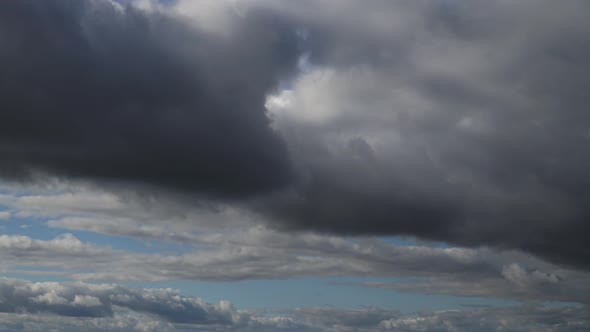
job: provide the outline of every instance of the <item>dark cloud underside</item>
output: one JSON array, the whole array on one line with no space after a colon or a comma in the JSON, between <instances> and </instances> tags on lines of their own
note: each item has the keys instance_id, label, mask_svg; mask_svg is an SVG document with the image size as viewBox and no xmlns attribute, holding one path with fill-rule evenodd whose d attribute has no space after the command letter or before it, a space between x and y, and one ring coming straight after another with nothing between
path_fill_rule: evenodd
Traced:
<instances>
[{"instance_id":1,"label":"dark cloud underside","mask_svg":"<svg viewBox=\"0 0 590 332\"><path fill-rule=\"evenodd\" d=\"M265 95L282 77L290 72L296 59L294 34L281 23L263 15L242 19L226 38L217 38L161 14L142 12L129 7L121 11L107 1L25 1L0 2L0 156L0 169L3 175L22 177L36 171L48 172L56 175L139 182L223 196L238 196L268 190L285 184L290 176L286 152L280 139L269 127L263 106Z\"/></svg>"}]
</instances>

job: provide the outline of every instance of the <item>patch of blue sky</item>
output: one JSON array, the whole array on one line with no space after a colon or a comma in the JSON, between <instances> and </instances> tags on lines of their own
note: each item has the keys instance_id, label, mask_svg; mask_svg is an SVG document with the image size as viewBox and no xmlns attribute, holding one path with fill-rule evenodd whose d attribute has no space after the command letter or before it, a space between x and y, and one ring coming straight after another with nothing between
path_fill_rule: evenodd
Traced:
<instances>
[{"instance_id":1,"label":"patch of blue sky","mask_svg":"<svg viewBox=\"0 0 590 332\"><path fill-rule=\"evenodd\" d=\"M33 282L66 282L71 280L63 276L59 275L53 275L49 273L47 274L39 274L35 273L35 274L12 272L14 273L1 273L0 278L5 278L25 280Z\"/></svg>"},{"instance_id":2,"label":"patch of blue sky","mask_svg":"<svg viewBox=\"0 0 590 332\"><path fill-rule=\"evenodd\" d=\"M21 235L30 237L39 240L51 240L65 233L74 233L72 232L67 232L61 229L58 229L47 227L45 218L16 218L14 217L8 220L4 220L0 222L0 234L9 235Z\"/></svg>"},{"instance_id":3,"label":"patch of blue sky","mask_svg":"<svg viewBox=\"0 0 590 332\"><path fill-rule=\"evenodd\" d=\"M172 287L180 290L183 295L198 296L211 303L215 303L221 300L229 300L239 308L253 310L265 310L269 309L284 310L306 307L328 307L340 309L357 309L371 307L378 307L408 313L426 310L445 310L460 309L466 305L481 306L501 306L514 305L519 302L495 298L448 296L450 295L427 295L353 285L357 283L370 282L403 282L403 279L381 278L303 278L284 280L250 280L234 282L176 281L149 283L126 283L132 287Z\"/></svg>"},{"instance_id":4,"label":"patch of blue sky","mask_svg":"<svg viewBox=\"0 0 590 332\"><path fill-rule=\"evenodd\" d=\"M442 242L430 241L426 241L418 239L414 237L406 236L383 236L377 238L389 244L396 246L425 246L435 248L449 248L450 246L449 244Z\"/></svg>"},{"instance_id":5,"label":"patch of blue sky","mask_svg":"<svg viewBox=\"0 0 590 332\"><path fill-rule=\"evenodd\" d=\"M47 219L43 218L10 218L12 219L0 221L0 234L11 235L21 235L30 237L37 240L51 240L64 234L69 233L73 235L81 241L99 246L107 246L117 250L122 250L135 253L156 254L154 253L162 254L179 255L196 249L197 247L191 244L152 239L143 239L130 237L109 235L88 231L57 228L47 226Z\"/></svg>"}]
</instances>

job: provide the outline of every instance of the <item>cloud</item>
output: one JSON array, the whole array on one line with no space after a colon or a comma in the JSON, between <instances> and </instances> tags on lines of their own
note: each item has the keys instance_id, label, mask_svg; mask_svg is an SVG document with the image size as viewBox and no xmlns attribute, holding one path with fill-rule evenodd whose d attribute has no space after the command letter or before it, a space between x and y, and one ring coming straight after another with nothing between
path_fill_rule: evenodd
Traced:
<instances>
[{"instance_id":1,"label":"cloud","mask_svg":"<svg viewBox=\"0 0 590 332\"><path fill-rule=\"evenodd\" d=\"M378 308L356 309L314 308L302 308L286 311L280 315L272 314L261 314L235 309L231 303L224 301L214 305L193 297L185 297L170 289L134 289L112 284L57 283L35 283L14 279L0 279L0 331L44 331L56 329L63 331L76 331L82 328L89 331L264 331L287 331L324 332L347 331L359 332L376 331L543 331L549 330L558 332L577 331L588 329L588 311L586 307L526 305L510 307L490 307L408 314L402 314L398 311Z\"/></svg>"},{"instance_id":2,"label":"cloud","mask_svg":"<svg viewBox=\"0 0 590 332\"><path fill-rule=\"evenodd\" d=\"M218 197L237 197L265 191L284 185L289 180L290 167L285 147L278 135L270 129L264 106L265 94L293 70L297 59L295 35L278 22L262 15L241 18L225 38L199 30L159 11L143 11L129 5L124 6L109 1L85 0L74 3L58 0L39 3L35 1L3 2L1 6L2 68L0 130L1 173L4 178L23 178L40 173L69 178L88 178L100 181L154 185L175 190L185 190Z\"/></svg>"},{"instance_id":3,"label":"cloud","mask_svg":"<svg viewBox=\"0 0 590 332\"><path fill-rule=\"evenodd\" d=\"M130 332L150 332L165 331L165 332L178 331L169 323L163 322L146 316L129 314L125 315L118 315L113 318L77 318L51 315L31 314L10 314L0 313L0 330L4 332L25 331L55 331L76 332L82 330L96 332L121 331Z\"/></svg>"},{"instance_id":4,"label":"cloud","mask_svg":"<svg viewBox=\"0 0 590 332\"><path fill-rule=\"evenodd\" d=\"M563 5L548 1L474 1L467 3L452 1L342 1L337 7L331 1L179 1L162 6L153 1L138 1L133 5L87 0L75 5L60 1L38 3L30 1L2 4L3 55L4 82L0 131L1 173L5 179L40 173L71 179L82 179L114 191L135 191L150 198L155 187L159 194L144 205L168 205L176 217L196 204L219 206L260 215L268 224L284 231L308 231L342 235L406 235L463 246L521 250L563 266L587 269L590 249L585 237L589 200L587 140L590 120L586 114L588 73L586 37L588 2L575 0ZM53 226L83 227L90 219L53 220ZM129 236L159 236L151 226L133 235L130 223ZM172 218L182 224L189 219Z\"/></svg>"},{"instance_id":5,"label":"cloud","mask_svg":"<svg viewBox=\"0 0 590 332\"><path fill-rule=\"evenodd\" d=\"M0 312L11 313L49 313L62 316L77 317L110 317L114 315L114 306L142 313L153 314L167 321L177 323L208 324L232 324L240 320L239 314L230 303L223 301L216 305L207 304L202 299L182 297L176 291L169 289L132 289L116 285L101 285L78 283L63 284L51 282L35 283L14 279L0 279Z\"/></svg>"},{"instance_id":6,"label":"cloud","mask_svg":"<svg viewBox=\"0 0 590 332\"><path fill-rule=\"evenodd\" d=\"M14 218L23 220L29 218L45 220L50 227L63 228L71 230L83 230L112 235L133 237L145 239L180 241L188 242L197 240L197 234L205 232L216 231L230 227L247 228L257 223L255 216L247 210L238 206L194 202L186 197L154 194L150 195L139 192L119 191L115 193L86 184L78 186L59 182L47 188L37 188L6 185L6 193L0 193L0 203Z\"/></svg>"},{"instance_id":7,"label":"cloud","mask_svg":"<svg viewBox=\"0 0 590 332\"><path fill-rule=\"evenodd\" d=\"M420 245L392 245L376 239L366 238L353 242L345 239L308 233L296 235L276 232L259 226L254 228L232 232L202 234L189 241L193 246L185 245L179 253L163 253L153 254L127 251L83 242L69 233L50 240L39 240L24 236L0 236L0 255L5 273L39 276L54 276L87 282L98 281L105 282L199 280L233 282L243 280L343 277L364 278L354 282L335 283L333 287L373 287L413 293L476 297L493 297L525 301L562 301L588 304L590 277L587 273L559 267L518 252L496 252L486 249L474 249L451 247L443 248ZM377 277L397 279L391 282L376 282L370 280Z\"/></svg>"},{"instance_id":8,"label":"cloud","mask_svg":"<svg viewBox=\"0 0 590 332\"><path fill-rule=\"evenodd\" d=\"M342 287L377 287L390 290L416 293L482 297L496 297L523 300L587 302L589 275L585 272L548 263L518 251L500 251L490 248L441 247L426 243L398 245L370 237L348 238L311 232L284 232L262 225L253 218L249 219L240 211L219 211L185 210L185 216L170 217L170 205L151 204L147 210L136 199L125 200L115 195L87 189L57 190L2 195L0 201L15 216L45 220L54 231L90 231L118 237L134 237L137 248L114 249L107 246L84 242L69 233L47 240L15 235L0 236L0 254L5 272L38 276L58 276L85 281L145 281L198 280L231 281L261 279L285 279L305 277L396 277L396 282L359 281L338 285ZM156 248L164 249L166 253L154 254L143 252L145 244L151 253Z\"/></svg>"},{"instance_id":9,"label":"cloud","mask_svg":"<svg viewBox=\"0 0 590 332\"><path fill-rule=\"evenodd\" d=\"M11 257L17 260L22 259L31 263L42 264L51 258L63 261L78 262L83 264L86 259L91 258L96 261L104 260L112 256L116 255L117 252L109 248L101 247L91 244L82 242L71 234L65 234L51 240L41 240L33 239L27 236L13 235L0 235L0 247L3 251L1 255L5 256L6 258Z\"/></svg>"},{"instance_id":10,"label":"cloud","mask_svg":"<svg viewBox=\"0 0 590 332\"><path fill-rule=\"evenodd\" d=\"M588 182L590 122L587 112L589 79L587 1L575 0L557 4L553 1L391 1L263 0L178 0L164 3L153 0L0 1L0 179L32 186L14 193L2 183L0 219L27 220L22 229L42 218L52 230L85 231L183 246L182 250L156 254L133 252L85 242L68 233L52 239L0 234L2 273L65 277L76 282L42 284L6 278L0 282L0 330L110 330L327 331L572 331L588 329L588 307L526 305L509 308L477 308L406 315L378 308L358 310L303 308L277 316L236 310L228 301L213 305L170 291L84 283L90 281L237 280L340 276L397 278L395 282L358 281L333 287L375 287L399 292L504 298L522 301L567 301L588 305L590 247L586 238L590 187ZM399 235L450 244L440 247L429 244L393 245L373 236Z\"/></svg>"},{"instance_id":11,"label":"cloud","mask_svg":"<svg viewBox=\"0 0 590 332\"><path fill-rule=\"evenodd\" d=\"M308 51L303 72L290 87L271 96L266 103L274 120L273 125L284 136L299 176L298 181L290 188L254 206L282 229L301 229L347 235L374 234L402 234L463 245L521 249L560 264L587 268L590 249L584 235L589 214L587 173L590 156L586 148L590 123L586 113L589 64L586 60L589 49L583 41L588 32L585 14L589 4L583 1L573 1L562 7L546 0L539 11L537 2L476 1L472 2L382 1L359 2L347 1L337 8L326 1L308 1L309 7L289 8L305 23Z\"/></svg>"}]
</instances>

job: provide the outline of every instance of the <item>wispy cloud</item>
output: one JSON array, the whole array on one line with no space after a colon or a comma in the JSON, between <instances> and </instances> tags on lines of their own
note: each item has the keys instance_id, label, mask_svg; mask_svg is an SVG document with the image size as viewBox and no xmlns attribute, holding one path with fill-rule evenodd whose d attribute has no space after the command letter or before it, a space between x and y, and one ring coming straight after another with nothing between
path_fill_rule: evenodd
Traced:
<instances>
[{"instance_id":1,"label":"wispy cloud","mask_svg":"<svg viewBox=\"0 0 590 332\"><path fill-rule=\"evenodd\" d=\"M391 283L362 283L345 285L383 288L416 293L508 298L521 300L562 301L588 303L590 275L545 263L522 253L508 252L499 254L486 249L442 248L423 246L394 246L372 238L356 243L337 238L323 237L311 234L296 236L276 233L263 228L255 228L246 233L219 235L223 240L212 234L201 239L202 248L177 255L135 253L82 242L69 233L53 240L37 240L24 236L0 236L1 256L6 268L16 273L41 274L46 273L81 280L153 281L182 280L236 281L240 280L339 276L412 278Z\"/></svg>"}]
</instances>

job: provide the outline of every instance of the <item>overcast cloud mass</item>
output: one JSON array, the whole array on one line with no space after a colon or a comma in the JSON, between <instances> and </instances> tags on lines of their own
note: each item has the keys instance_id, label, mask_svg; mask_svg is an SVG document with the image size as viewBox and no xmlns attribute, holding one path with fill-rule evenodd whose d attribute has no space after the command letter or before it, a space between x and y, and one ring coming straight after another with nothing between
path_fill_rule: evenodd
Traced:
<instances>
[{"instance_id":1,"label":"overcast cloud mass","mask_svg":"<svg viewBox=\"0 0 590 332\"><path fill-rule=\"evenodd\" d=\"M436 0L0 0L0 278L0 331L389 331L582 331L590 329L590 223L590 2L583 0ZM234 308L230 298L212 302L175 290L174 282L219 282L233 285L256 280L284 280L285 288L308 277L315 288L318 280L330 280L330 287L366 294L382 291L393 296L429 296L434 299L467 298L482 302L471 307L408 311L402 307L381 307L365 299L361 308L327 296L328 305L282 306ZM152 289L147 283L169 285ZM499 307L495 301L513 301Z\"/></svg>"}]
</instances>

